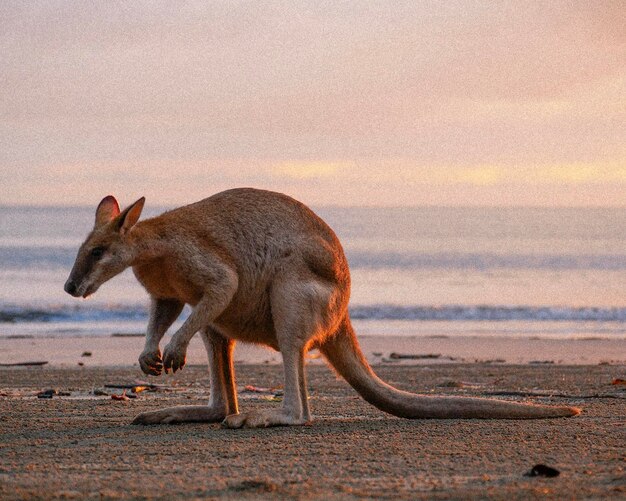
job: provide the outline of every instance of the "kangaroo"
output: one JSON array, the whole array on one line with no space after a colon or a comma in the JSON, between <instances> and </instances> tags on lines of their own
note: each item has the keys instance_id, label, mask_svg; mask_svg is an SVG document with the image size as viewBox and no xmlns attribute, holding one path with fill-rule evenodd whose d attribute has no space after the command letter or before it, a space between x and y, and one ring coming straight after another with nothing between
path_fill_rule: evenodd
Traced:
<instances>
[{"instance_id":1,"label":"kangaroo","mask_svg":"<svg viewBox=\"0 0 626 501\"><path fill-rule=\"evenodd\" d=\"M387 384L376 376L360 350L349 316L350 276L346 258L336 233L305 205L283 194L243 187L222 192L196 203L172 210L152 219L139 220L145 201L143 197L121 212L115 197L106 196L97 207L94 227L80 248L64 289L74 297L86 297L129 266L152 299L144 349L139 358L141 370L151 376L184 368L187 348L192 337L199 331L206 348L210 372L210 398L207 406L178 406L139 414L132 424L200 422L221 422L228 428L253 428L288 425L303 425L311 420L303 358L308 350L317 348L340 375L367 401L388 414L411 419L436 418L524 419L565 417L580 414L575 407L535 405L490 399L447 396L423 396L399 390ZM284 397L282 409L239 412L234 376L233 351L236 341L263 344L281 352L284 366ZM192 305L192 312L161 352L159 346L161 339L186 304Z\"/></svg>"}]
</instances>

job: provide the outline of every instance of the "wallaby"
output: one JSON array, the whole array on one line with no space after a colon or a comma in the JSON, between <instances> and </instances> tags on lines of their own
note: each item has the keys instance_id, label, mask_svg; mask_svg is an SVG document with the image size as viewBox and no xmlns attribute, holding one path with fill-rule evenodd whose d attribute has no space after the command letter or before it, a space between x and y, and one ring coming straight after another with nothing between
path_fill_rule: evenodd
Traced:
<instances>
[{"instance_id":1,"label":"wallaby","mask_svg":"<svg viewBox=\"0 0 626 501\"><path fill-rule=\"evenodd\" d=\"M304 424L311 420L304 366L305 352L316 347L335 369L367 401L387 413L406 418L477 418L522 419L576 416L581 410L572 407L535 405L490 399L449 396L424 396L401 391L385 383L374 374L360 350L349 316L350 274L342 247L335 233L305 205L283 194L248 188L222 192L196 203L167 212L157 217L138 222L146 199L141 198L121 212L115 197L106 196L97 207L94 228L80 248L73 268L65 285L65 291L76 297L88 297L104 283L130 266L151 297L150 316L144 349L139 358L140 367L145 374L157 375L184 368L188 344L196 332L200 332L208 354L210 374L210 398L207 406L180 406L139 414L133 424L144 424L222 421L227 428L250 428ZM236 340L262 344L281 352L284 366L284 399L282 409L239 413L234 376L233 351ZM193 310L160 354L160 341L187 303Z\"/></svg>"}]
</instances>

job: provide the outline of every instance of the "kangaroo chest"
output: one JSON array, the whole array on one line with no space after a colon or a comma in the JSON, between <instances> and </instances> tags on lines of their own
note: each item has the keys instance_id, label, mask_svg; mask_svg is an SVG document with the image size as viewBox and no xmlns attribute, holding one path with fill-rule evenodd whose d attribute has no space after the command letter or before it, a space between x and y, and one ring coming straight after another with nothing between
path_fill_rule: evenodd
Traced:
<instances>
[{"instance_id":1,"label":"kangaroo chest","mask_svg":"<svg viewBox=\"0 0 626 501\"><path fill-rule=\"evenodd\" d=\"M158 298L176 299L188 304L194 305L201 299L201 288L194 284L190 278L185 275L184 271L169 265L162 259L156 259L148 263L132 267L133 271L137 279L151 296Z\"/></svg>"}]
</instances>

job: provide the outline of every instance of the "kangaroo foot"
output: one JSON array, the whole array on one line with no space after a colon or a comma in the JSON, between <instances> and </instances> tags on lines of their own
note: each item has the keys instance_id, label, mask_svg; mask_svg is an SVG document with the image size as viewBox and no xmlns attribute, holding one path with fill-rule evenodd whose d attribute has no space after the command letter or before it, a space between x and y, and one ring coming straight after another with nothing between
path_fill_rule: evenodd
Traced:
<instances>
[{"instance_id":1,"label":"kangaroo foot","mask_svg":"<svg viewBox=\"0 0 626 501\"><path fill-rule=\"evenodd\" d=\"M236 414L232 414L226 417L222 423L222 427L231 429L246 428L263 428L279 426L292 426L303 425L308 421L303 418L294 418L283 411L265 410L253 411L245 413Z\"/></svg>"},{"instance_id":2,"label":"kangaroo foot","mask_svg":"<svg viewBox=\"0 0 626 501\"><path fill-rule=\"evenodd\" d=\"M154 411L144 412L135 417L131 424L136 425L173 424L191 422L202 422L211 423L223 421L226 413L223 409L216 409L206 406L177 406Z\"/></svg>"}]
</instances>

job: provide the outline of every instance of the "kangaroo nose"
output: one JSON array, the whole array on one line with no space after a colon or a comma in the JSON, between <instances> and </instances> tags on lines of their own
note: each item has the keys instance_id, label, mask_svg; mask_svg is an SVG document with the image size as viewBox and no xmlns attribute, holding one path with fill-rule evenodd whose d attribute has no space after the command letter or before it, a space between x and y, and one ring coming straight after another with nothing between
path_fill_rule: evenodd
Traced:
<instances>
[{"instance_id":1,"label":"kangaroo nose","mask_svg":"<svg viewBox=\"0 0 626 501\"><path fill-rule=\"evenodd\" d=\"M69 280L65 283L64 288L64 290L69 294L73 296L76 294L77 289L76 285L73 281Z\"/></svg>"}]
</instances>

